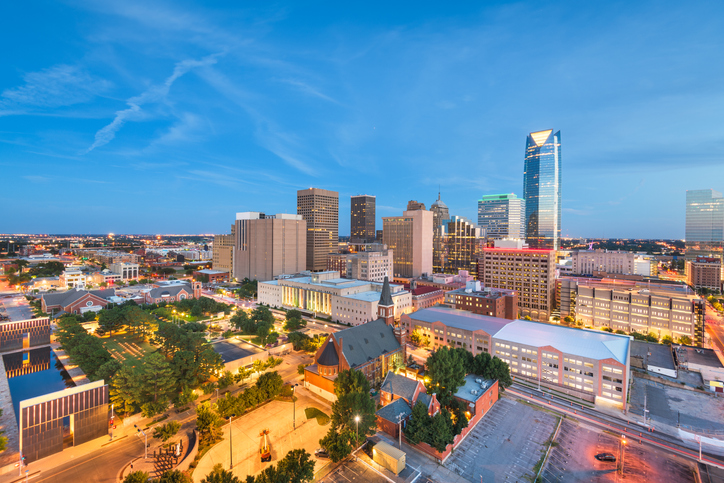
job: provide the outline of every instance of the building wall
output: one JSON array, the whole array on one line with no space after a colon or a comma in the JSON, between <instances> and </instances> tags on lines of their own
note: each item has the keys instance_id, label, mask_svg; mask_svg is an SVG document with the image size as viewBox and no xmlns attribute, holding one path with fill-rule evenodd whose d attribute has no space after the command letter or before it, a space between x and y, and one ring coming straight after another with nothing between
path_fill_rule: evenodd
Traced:
<instances>
[{"instance_id":1,"label":"building wall","mask_svg":"<svg viewBox=\"0 0 724 483\"><path fill-rule=\"evenodd\" d=\"M532 320L543 321L548 321L552 313L555 296L555 252L550 250L484 248L482 257L478 260L478 279L487 287L515 290L518 294L518 317L530 316Z\"/></svg>"},{"instance_id":2,"label":"building wall","mask_svg":"<svg viewBox=\"0 0 724 483\"><path fill-rule=\"evenodd\" d=\"M303 220L282 218L283 214L275 217L268 217L256 219L237 219L235 226L235 244L233 258L234 267L233 276L240 280L247 278L253 280L264 281L271 280L275 277L282 274L297 273L303 271L307 265L307 223Z\"/></svg>"},{"instance_id":3,"label":"building wall","mask_svg":"<svg viewBox=\"0 0 724 483\"><path fill-rule=\"evenodd\" d=\"M578 250L571 253L573 274L584 274L591 275L596 271L601 271L609 273L630 275L635 273L635 254L631 252L600 250Z\"/></svg>"},{"instance_id":4,"label":"building wall","mask_svg":"<svg viewBox=\"0 0 724 483\"><path fill-rule=\"evenodd\" d=\"M722 279L722 265L721 260L714 258L708 258L703 260L699 259L686 262L687 283L696 289L707 288L705 289L720 291Z\"/></svg>"},{"instance_id":5,"label":"building wall","mask_svg":"<svg viewBox=\"0 0 724 483\"><path fill-rule=\"evenodd\" d=\"M655 332L660 338L667 334L673 337L690 336L695 342L703 337L703 315L705 308L703 301L697 298L671 297L645 291L616 290L609 288L591 287L578 285L575 304L575 317L595 327L609 327L614 330L622 330L626 332L636 331L640 333Z\"/></svg>"},{"instance_id":6,"label":"building wall","mask_svg":"<svg viewBox=\"0 0 724 483\"><path fill-rule=\"evenodd\" d=\"M561 136L560 131L549 130L530 133L527 138L524 165L524 188L526 235L526 241L531 248L557 250L559 246L561 230L561 175L562 171L561 158Z\"/></svg>"},{"instance_id":7,"label":"building wall","mask_svg":"<svg viewBox=\"0 0 724 483\"><path fill-rule=\"evenodd\" d=\"M502 195L487 195L478 201L478 225L484 228L486 237L490 239L501 239L512 238L525 239L524 220L525 214L524 201L513 194L504 194Z\"/></svg>"},{"instance_id":8,"label":"building wall","mask_svg":"<svg viewBox=\"0 0 724 483\"><path fill-rule=\"evenodd\" d=\"M47 316L42 318L0 323L0 352L16 350L34 346L50 344L50 337L51 331L50 320Z\"/></svg>"},{"instance_id":9,"label":"building wall","mask_svg":"<svg viewBox=\"0 0 724 483\"><path fill-rule=\"evenodd\" d=\"M117 262L119 263L114 263L109 267L112 272L120 275L122 280L139 279L139 263L121 262Z\"/></svg>"},{"instance_id":10,"label":"building wall","mask_svg":"<svg viewBox=\"0 0 724 483\"><path fill-rule=\"evenodd\" d=\"M413 210L404 212L402 217L387 217L383 218L384 241L393 252L393 263L394 276L408 278L421 276L425 274L432 274L433 226L433 213L425 210Z\"/></svg>"},{"instance_id":11,"label":"building wall","mask_svg":"<svg viewBox=\"0 0 724 483\"><path fill-rule=\"evenodd\" d=\"M78 445L100 437L107 436L109 416L108 403L109 398L108 385L104 385L102 380L87 385L56 392L21 402L19 422L20 450L28 462L32 462L63 450L63 417L72 418L73 436L73 444Z\"/></svg>"},{"instance_id":12,"label":"building wall","mask_svg":"<svg viewBox=\"0 0 724 483\"><path fill-rule=\"evenodd\" d=\"M445 294L445 302L454 308L467 311L478 314L513 320L517 319L518 309L518 298L517 293L513 291L511 295L497 295L487 296L480 294L454 291Z\"/></svg>"},{"instance_id":13,"label":"building wall","mask_svg":"<svg viewBox=\"0 0 724 483\"><path fill-rule=\"evenodd\" d=\"M346 267L347 278L379 282L383 282L385 276L392 276L394 269L394 254L393 250L388 249L380 251L359 252L355 254L346 255Z\"/></svg>"},{"instance_id":14,"label":"building wall","mask_svg":"<svg viewBox=\"0 0 724 483\"><path fill-rule=\"evenodd\" d=\"M232 225L231 234L215 235L213 245L213 268L219 270L224 270L232 274L234 269L233 257L235 242L235 225Z\"/></svg>"},{"instance_id":15,"label":"building wall","mask_svg":"<svg viewBox=\"0 0 724 483\"><path fill-rule=\"evenodd\" d=\"M368 242L372 242L375 240L376 202L376 197L367 195L351 196L351 221L350 225L351 229L351 240L356 240Z\"/></svg>"},{"instance_id":16,"label":"building wall","mask_svg":"<svg viewBox=\"0 0 724 483\"><path fill-rule=\"evenodd\" d=\"M315 188L297 191L297 214L301 215L306 222L306 269L313 271L325 271L327 260L327 255L332 252L336 252L339 240L338 229L339 207L339 192Z\"/></svg>"}]
</instances>

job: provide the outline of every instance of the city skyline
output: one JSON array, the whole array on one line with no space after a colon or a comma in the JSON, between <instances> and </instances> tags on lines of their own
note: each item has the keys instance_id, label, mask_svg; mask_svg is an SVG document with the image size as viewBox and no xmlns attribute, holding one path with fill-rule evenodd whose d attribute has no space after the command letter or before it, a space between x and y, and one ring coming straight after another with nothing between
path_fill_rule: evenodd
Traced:
<instances>
[{"instance_id":1,"label":"city skyline","mask_svg":"<svg viewBox=\"0 0 724 483\"><path fill-rule=\"evenodd\" d=\"M521 197L525 134L553 126L565 133L566 153L561 233L562 237L684 238L686 190L717 188L705 180L722 177L720 94L724 68L711 60L719 52L722 5L611 4L605 9L576 5L425 6L413 10L283 6L245 10L195 4L147 6L141 3L102 5L81 2L70 5L49 3L40 19L23 3L7 6L8 18L17 19L0 34L10 49L0 70L0 164L6 183L0 201L7 208L1 231L20 233L227 233L229 219L239 212L294 213L296 191L311 186L340 192L339 234L349 235L350 196L365 193L377 196L376 219L401 213L410 198L432 205L439 187L452 215L476 219L477 200L488 194L513 193Z\"/></svg>"}]
</instances>

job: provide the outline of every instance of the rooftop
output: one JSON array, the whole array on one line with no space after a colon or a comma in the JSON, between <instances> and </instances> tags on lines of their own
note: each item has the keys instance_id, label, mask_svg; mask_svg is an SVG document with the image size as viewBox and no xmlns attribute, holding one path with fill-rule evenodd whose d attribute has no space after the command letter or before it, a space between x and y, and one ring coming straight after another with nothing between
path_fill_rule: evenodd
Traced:
<instances>
[{"instance_id":1,"label":"rooftop","mask_svg":"<svg viewBox=\"0 0 724 483\"><path fill-rule=\"evenodd\" d=\"M465 377L465 383L463 386L459 387L454 396L469 402L474 403L483 395L492 388L495 381L481 378L483 377L472 374L470 374Z\"/></svg>"},{"instance_id":2,"label":"rooftop","mask_svg":"<svg viewBox=\"0 0 724 483\"><path fill-rule=\"evenodd\" d=\"M408 403L403 399L397 399L389 404L379 409L376 413L376 415L386 420L398 424L398 415L403 414L403 418L406 418L410 416L412 411Z\"/></svg>"},{"instance_id":3,"label":"rooftop","mask_svg":"<svg viewBox=\"0 0 724 483\"><path fill-rule=\"evenodd\" d=\"M357 326L342 330L331 335L338 342L342 341L341 346L344 356L351 367L354 368L362 365L385 354L394 352L400 349L401 346L394 336L393 328L389 326L381 319L377 319Z\"/></svg>"},{"instance_id":4,"label":"rooftop","mask_svg":"<svg viewBox=\"0 0 724 483\"><path fill-rule=\"evenodd\" d=\"M388 371L380 390L385 391L395 396L398 396L403 398L410 403L412 403L414 394L419 382L416 380Z\"/></svg>"},{"instance_id":5,"label":"rooftop","mask_svg":"<svg viewBox=\"0 0 724 483\"><path fill-rule=\"evenodd\" d=\"M436 306L411 313L409 316L412 320L418 320L430 323L437 322L441 322L447 326L471 331L480 330L494 336L501 329L512 322L510 320L477 314L462 310Z\"/></svg>"},{"instance_id":6,"label":"rooftop","mask_svg":"<svg viewBox=\"0 0 724 483\"><path fill-rule=\"evenodd\" d=\"M536 347L550 346L562 352L587 358L600 360L612 358L622 364L627 364L627 356L631 338L625 335L619 335L601 331L572 328L547 323L519 320L513 320L492 336L496 338L531 346Z\"/></svg>"},{"instance_id":7,"label":"rooftop","mask_svg":"<svg viewBox=\"0 0 724 483\"><path fill-rule=\"evenodd\" d=\"M645 364L672 370L676 370L672 353L670 346L642 341L633 340L631 346L631 356L643 359Z\"/></svg>"},{"instance_id":8,"label":"rooftop","mask_svg":"<svg viewBox=\"0 0 724 483\"><path fill-rule=\"evenodd\" d=\"M207 269L201 269L203 270L198 270L197 273L208 275L228 274L228 271L219 270Z\"/></svg>"},{"instance_id":9,"label":"rooftop","mask_svg":"<svg viewBox=\"0 0 724 483\"><path fill-rule=\"evenodd\" d=\"M720 368L724 367L714 351L711 349L706 349L687 346L681 346L681 350L685 351L685 355L687 362L703 366L706 366L716 368ZM679 349L679 345L674 346Z\"/></svg>"}]
</instances>

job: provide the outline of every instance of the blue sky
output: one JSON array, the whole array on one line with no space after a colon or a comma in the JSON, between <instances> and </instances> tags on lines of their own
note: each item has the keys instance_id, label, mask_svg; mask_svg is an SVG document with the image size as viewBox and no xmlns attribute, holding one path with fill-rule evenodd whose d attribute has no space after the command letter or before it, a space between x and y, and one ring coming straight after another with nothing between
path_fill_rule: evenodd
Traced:
<instances>
[{"instance_id":1,"label":"blue sky","mask_svg":"<svg viewBox=\"0 0 724 483\"><path fill-rule=\"evenodd\" d=\"M0 233L226 233L237 211L296 212L296 190L312 186L340 191L340 235L349 234L349 196L363 193L377 195L377 217L399 215L411 198L431 205L440 186L451 213L476 219L477 200L484 194L513 192L521 196L526 133L549 128L562 130L564 236L683 238L685 189L724 188L724 34L724 5L720 2L527 2L514 3L470 2L456 6L431 3L257 3L258 7L240 8L241 2L36 2L5 2L0 20L3 61L0 65L0 198Z\"/></svg>"}]
</instances>

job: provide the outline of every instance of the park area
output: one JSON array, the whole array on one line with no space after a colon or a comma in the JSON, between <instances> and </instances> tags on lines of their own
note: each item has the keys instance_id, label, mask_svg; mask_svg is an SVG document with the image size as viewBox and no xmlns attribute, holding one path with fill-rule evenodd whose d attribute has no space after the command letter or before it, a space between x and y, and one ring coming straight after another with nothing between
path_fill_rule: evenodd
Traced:
<instances>
[{"instance_id":1,"label":"park area","mask_svg":"<svg viewBox=\"0 0 724 483\"><path fill-rule=\"evenodd\" d=\"M106 337L100 338L104 346L109 352L113 358L122 363L130 358L140 358L149 353L153 352L157 349L140 337L131 334L126 332L115 333L112 337Z\"/></svg>"}]
</instances>

